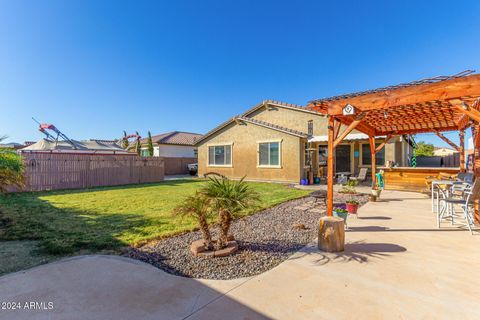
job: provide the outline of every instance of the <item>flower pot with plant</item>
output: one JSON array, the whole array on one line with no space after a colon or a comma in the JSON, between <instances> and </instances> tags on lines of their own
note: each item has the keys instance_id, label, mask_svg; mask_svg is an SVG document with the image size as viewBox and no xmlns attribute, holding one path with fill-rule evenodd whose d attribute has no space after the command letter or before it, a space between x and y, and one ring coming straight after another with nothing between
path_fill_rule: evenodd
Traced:
<instances>
[{"instance_id":1,"label":"flower pot with plant","mask_svg":"<svg viewBox=\"0 0 480 320\"><path fill-rule=\"evenodd\" d=\"M347 227L347 223L348 211L346 209L339 207L335 207L333 210L333 216L338 217L344 219L345 225L345 227Z\"/></svg>"},{"instance_id":2,"label":"flower pot with plant","mask_svg":"<svg viewBox=\"0 0 480 320\"><path fill-rule=\"evenodd\" d=\"M380 196L382 189L378 188L380 187L374 186L371 191L372 195L376 197L376 198L380 198Z\"/></svg>"},{"instance_id":3,"label":"flower pot with plant","mask_svg":"<svg viewBox=\"0 0 480 320\"><path fill-rule=\"evenodd\" d=\"M359 202L355 200L351 199L346 201L346 208L349 214L357 214L358 206L359 206Z\"/></svg>"}]
</instances>

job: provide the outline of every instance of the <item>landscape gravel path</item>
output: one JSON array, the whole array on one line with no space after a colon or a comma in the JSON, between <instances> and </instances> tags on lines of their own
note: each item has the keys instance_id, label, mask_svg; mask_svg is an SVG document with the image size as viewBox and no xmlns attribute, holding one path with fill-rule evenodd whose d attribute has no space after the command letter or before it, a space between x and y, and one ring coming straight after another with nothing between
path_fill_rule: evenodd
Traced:
<instances>
[{"instance_id":1,"label":"landscape gravel path","mask_svg":"<svg viewBox=\"0 0 480 320\"><path fill-rule=\"evenodd\" d=\"M240 246L238 252L228 257L202 258L193 256L189 250L189 246L192 242L201 238L200 232L196 231L183 234L160 240L138 248L131 248L124 253L125 256L149 263L171 274L188 277L204 279L231 279L256 275L264 272L276 266L314 239L317 235L319 218L325 214L325 205L323 201L316 201L312 196L290 201L262 211L250 216L236 220L232 224L231 231ZM349 195L335 194L335 202L342 202L352 197ZM368 201L368 195L356 195L355 197L361 205Z\"/></svg>"}]
</instances>

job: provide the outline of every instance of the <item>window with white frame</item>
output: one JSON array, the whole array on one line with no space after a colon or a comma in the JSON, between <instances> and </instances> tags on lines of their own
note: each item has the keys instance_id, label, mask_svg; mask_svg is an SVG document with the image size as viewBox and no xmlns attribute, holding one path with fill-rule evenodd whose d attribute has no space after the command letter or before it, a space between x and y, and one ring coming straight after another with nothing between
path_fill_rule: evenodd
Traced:
<instances>
[{"instance_id":1,"label":"window with white frame","mask_svg":"<svg viewBox=\"0 0 480 320\"><path fill-rule=\"evenodd\" d=\"M230 145L218 145L216 146L209 146L209 151L208 164L211 166L231 166L232 162L232 146Z\"/></svg>"},{"instance_id":2,"label":"window with white frame","mask_svg":"<svg viewBox=\"0 0 480 320\"><path fill-rule=\"evenodd\" d=\"M263 142L259 143L259 157L258 162L259 166L270 167L280 167L280 149L281 145L279 141L274 142Z\"/></svg>"}]
</instances>

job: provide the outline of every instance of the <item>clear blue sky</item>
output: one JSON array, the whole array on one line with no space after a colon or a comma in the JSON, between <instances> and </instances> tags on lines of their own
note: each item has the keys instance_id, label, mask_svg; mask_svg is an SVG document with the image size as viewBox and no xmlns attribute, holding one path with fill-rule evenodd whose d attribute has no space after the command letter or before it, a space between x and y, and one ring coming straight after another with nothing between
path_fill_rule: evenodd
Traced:
<instances>
[{"instance_id":1,"label":"clear blue sky","mask_svg":"<svg viewBox=\"0 0 480 320\"><path fill-rule=\"evenodd\" d=\"M273 99L303 105L315 98L368 89L431 76L452 74L467 69L480 70L480 1L470 1L207 1L42 1L0 0L0 135L7 134L10 141L36 140L42 137L31 117L54 124L73 139L104 138L120 137L122 130L158 133L173 130L180 130L204 133L220 123L265 99ZM442 144L431 135L418 138Z\"/></svg>"}]
</instances>

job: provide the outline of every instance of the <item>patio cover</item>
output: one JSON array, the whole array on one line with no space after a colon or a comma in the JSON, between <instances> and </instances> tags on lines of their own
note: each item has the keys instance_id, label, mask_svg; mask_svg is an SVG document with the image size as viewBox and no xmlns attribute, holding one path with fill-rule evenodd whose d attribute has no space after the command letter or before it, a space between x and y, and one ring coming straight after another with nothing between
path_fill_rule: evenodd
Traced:
<instances>
[{"instance_id":1,"label":"patio cover","mask_svg":"<svg viewBox=\"0 0 480 320\"><path fill-rule=\"evenodd\" d=\"M328 134L329 155L328 162L328 180L327 213L331 216L333 207L333 153L336 146L354 129L362 132L368 136L372 157L372 182L375 183L375 155L393 135L412 134L434 132L443 140L460 152L462 166L464 162L464 131L471 126L475 149L474 154L475 159L474 172L477 177L480 172L480 108L480 74L473 74L475 71L468 70L452 76L440 76L367 91L314 100L309 103L307 108L325 113L329 117ZM444 136L441 131L459 131L460 145L455 144ZM376 147L374 138L381 135L386 136L385 142ZM477 202L475 220L480 221ZM348 126L340 135L340 129L342 125Z\"/></svg>"},{"instance_id":2,"label":"patio cover","mask_svg":"<svg viewBox=\"0 0 480 320\"><path fill-rule=\"evenodd\" d=\"M365 140L369 138L370 137L366 134L362 133L350 133L343 139L348 141L361 140ZM309 141L307 142L327 142L328 140L328 135L322 135L318 136L313 136L307 140ZM380 136L382 137L377 137L379 138L383 138L386 136Z\"/></svg>"}]
</instances>

